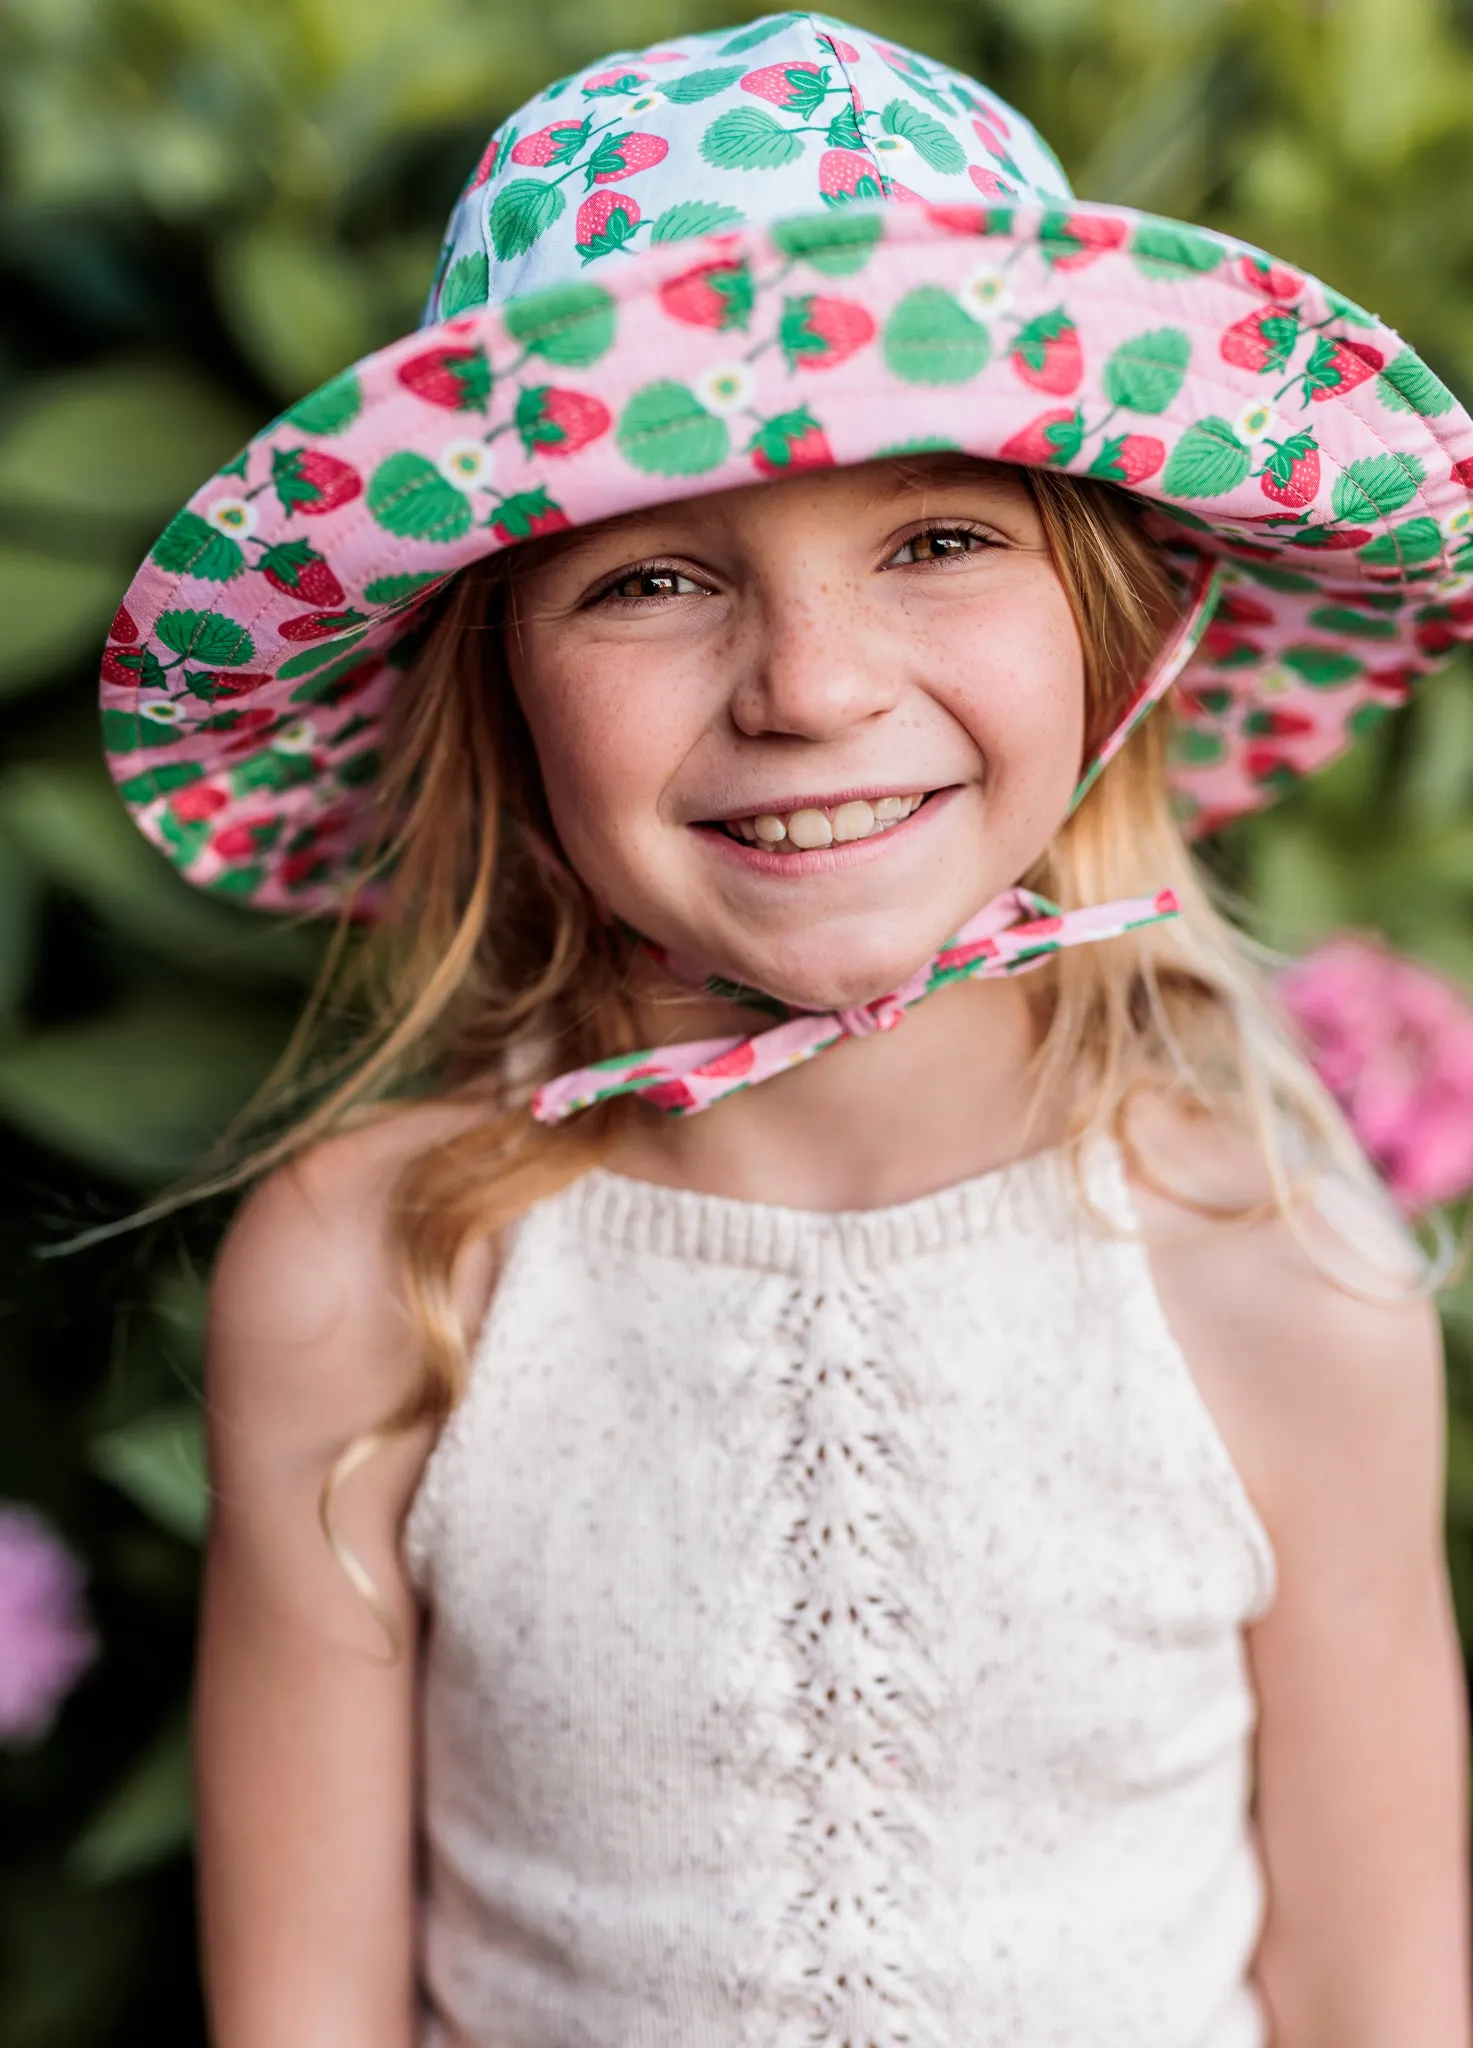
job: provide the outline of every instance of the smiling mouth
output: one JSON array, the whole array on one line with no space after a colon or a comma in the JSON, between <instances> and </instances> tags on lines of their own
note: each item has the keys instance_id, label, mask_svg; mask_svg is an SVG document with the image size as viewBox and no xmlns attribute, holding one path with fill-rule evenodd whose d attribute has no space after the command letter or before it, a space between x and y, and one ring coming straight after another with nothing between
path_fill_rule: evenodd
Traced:
<instances>
[{"instance_id":1,"label":"smiling mouth","mask_svg":"<svg viewBox=\"0 0 1473 2048\"><path fill-rule=\"evenodd\" d=\"M830 806L805 805L786 812L768 811L713 821L711 827L738 841L777 854L801 853L864 840L896 828L922 806L933 792L850 799Z\"/></svg>"}]
</instances>

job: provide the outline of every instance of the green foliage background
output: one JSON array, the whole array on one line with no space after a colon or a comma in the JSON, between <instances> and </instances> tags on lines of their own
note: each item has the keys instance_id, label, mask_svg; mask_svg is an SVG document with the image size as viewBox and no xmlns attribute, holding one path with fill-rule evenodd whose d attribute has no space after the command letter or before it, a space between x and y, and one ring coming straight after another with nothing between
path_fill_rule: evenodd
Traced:
<instances>
[{"instance_id":1,"label":"green foliage background","mask_svg":"<svg viewBox=\"0 0 1473 2048\"><path fill-rule=\"evenodd\" d=\"M203 1495L199 1469L198 1368L202 1278L220 1218L203 1214L64 1258L41 1255L70 1233L117 1215L184 1166L263 1074L283 1039L316 956L317 936L195 896L132 831L100 768L93 704L97 649L133 565L194 484L281 404L415 321L448 205L494 123L541 83L606 51L751 16L711 0L547 0L533 15L498 0L0 0L0 295L8 322L0 344L0 1224L0 1493L42 1505L87 1559L106 1654L43 1744L0 1757L0 2038L11 2048L202 2040L193 1948L184 1714ZM855 20L972 68L1041 123L1083 194L1213 222L1320 273L1409 335L1456 390L1473 395L1473 0L934 0L922 32L910 8L855 0ZM1466 664L1430 687L1414 711L1221 850L1259 934L1292 950L1343 924L1374 926L1473 990L1473 696ZM1466 1641L1473 1642L1473 1289L1447 1300L1453 1402L1449 1538Z\"/></svg>"}]
</instances>

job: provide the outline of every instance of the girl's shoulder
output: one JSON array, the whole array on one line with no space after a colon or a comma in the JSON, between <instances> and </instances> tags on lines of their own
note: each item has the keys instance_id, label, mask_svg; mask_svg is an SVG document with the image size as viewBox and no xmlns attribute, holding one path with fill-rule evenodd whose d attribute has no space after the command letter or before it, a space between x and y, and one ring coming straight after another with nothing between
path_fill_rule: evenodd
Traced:
<instances>
[{"instance_id":1,"label":"girl's shoulder","mask_svg":"<svg viewBox=\"0 0 1473 2048\"><path fill-rule=\"evenodd\" d=\"M405 1292L395 1226L395 1196L402 1171L418 1154L464 1130L477 1113L463 1104L440 1102L394 1107L315 1145L262 1180L243 1203L218 1255L210 1290L206 1388L216 1493L246 1459L277 1467L300 1464L323 1474L342 1448L414 1397L423 1380L422 1342ZM355 1487L385 1493L381 1506L394 1512L407 1497L434 1435L428 1425L416 1425L383 1458L372 1461ZM491 1289L490 1247L464 1260L457 1275L456 1302L467 1327L474 1327Z\"/></svg>"},{"instance_id":2,"label":"girl's shoulder","mask_svg":"<svg viewBox=\"0 0 1473 2048\"><path fill-rule=\"evenodd\" d=\"M1309 1180L1286 1211L1278 1205L1261 1148L1243 1132L1155 1100L1142 1102L1131 1116L1126 1168L1155 1284L1169 1323L1201 1393L1276 1544L1309 1516L1326 1535L1325 1521L1420 1517L1440 1488L1443 1415L1442 1349L1436 1309L1422 1282L1423 1256L1389 1204L1345 1175L1326 1170Z\"/></svg>"}]
</instances>

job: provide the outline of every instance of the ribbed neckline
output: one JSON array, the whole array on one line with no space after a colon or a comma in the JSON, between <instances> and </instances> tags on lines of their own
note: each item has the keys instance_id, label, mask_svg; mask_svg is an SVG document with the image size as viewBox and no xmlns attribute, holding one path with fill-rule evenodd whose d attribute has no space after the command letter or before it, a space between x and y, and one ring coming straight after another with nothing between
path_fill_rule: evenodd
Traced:
<instances>
[{"instance_id":1,"label":"ribbed neckline","mask_svg":"<svg viewBox=\"0 0 1473 2048\"><path fill-rule=\"evenodd\" d=\"M871 1210L824 1212L713 1195L633 1178L596 1167L553 1200L576 1231L622 1253L670 1256L686 1262L759 1270L793 1276L835 1269L876 1272L909 1260L1004 1236L1057 1244L1077 1227L1080 1209L1066 1150L1056 1146L907 1202ZM1118 1163L1112 1147L1102 1144L1086 1159L1085 1182L1092 1202L1111 1217L1119 1217Z\"/></svg>"}]
</instances>

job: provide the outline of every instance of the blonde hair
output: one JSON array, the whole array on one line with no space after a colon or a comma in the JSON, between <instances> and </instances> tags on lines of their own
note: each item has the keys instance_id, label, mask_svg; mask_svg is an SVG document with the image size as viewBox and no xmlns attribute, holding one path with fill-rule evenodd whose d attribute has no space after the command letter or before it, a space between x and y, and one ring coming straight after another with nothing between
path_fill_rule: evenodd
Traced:
<instances>
[{"instance_id":1,"label":"blonde hair","mask_svg":"<svg viewBox=\"0 0 1473 2048\"><path fill-rule=\"evenodd\" d=\"M448 588L390 711L375 872L384 897L372 930L354 946L346 922L270 1099L282 1103L322 1022L366 1015L322 1100L252 1162L271 1165L426 1083L484 1106L484 1117L410 1159L397 1182L396 1219L408 1302L423 1338L423 1375L409 1399L337 1458L321 1491L321 1524L341 1563L398 1645L395 1622L336 1529L336 1489L377 1447L426 1418L442 1423L465 1389L468 1342L455 1308L453 1281L462 1254L599 1161L632 1111L614 1101L551 1130L533 1122L525 1105L539 1081L638 1044L626 983L634 940L598 917L584 887L557 855L532 748L505 671L504 645L517 566L537 542L464 571ZM1256 949L1221 914L1171 812L1167 778L1169 721L1155 716L1138 730L1023 882L1069 907L1172 887L1184 914L1102 946L1065 950L1026 982L1038 1025L1035 1099L1067 1104L1067 1142L1077 1162L1088 1139L1108 1128L1122 1136L1132 1093L1149 1086L1256 1135L1274 1197L1242 1217L1290 1209L1296 1194L1284 1137L1362 1177L1367 1170L1332 1101L1283 1031ZM1042 471L1025 471L1058 574L1075 616L1084 655L1087 760L1110 733L1177 613L1166 557L1142 530L1138 506L1108 484Z\"/></svg>"}]
</instances>

